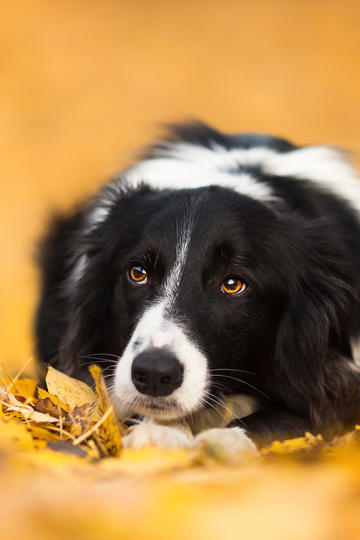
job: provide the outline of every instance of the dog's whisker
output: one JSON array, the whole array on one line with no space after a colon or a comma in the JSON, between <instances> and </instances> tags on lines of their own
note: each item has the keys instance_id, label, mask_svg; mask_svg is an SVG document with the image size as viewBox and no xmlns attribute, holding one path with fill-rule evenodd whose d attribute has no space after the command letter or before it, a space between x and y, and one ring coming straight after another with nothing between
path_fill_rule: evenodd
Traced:
<instances>
[{"instance_id":1,"label":"dog's whisker","mask_svg":"<svg viewBox=\"0 0 360 540\"><path fill-rule=\"evenodd\" d=\"M224 368L216 368L214 369L210 369L209 371L210 373L217 372L224 372L228 371L233 372L245 373L251 375L255 375L255 373L250 371L240 369Z\"/></svg>"},{"instance_id":2,"label":"dog's whisker","mask_svg":"<svg viewBox=\"0 0 360 540\"><path fill-rule=\"evenodd\" d=\"M103 368L102 369L103 372L110 370L114 370L115 368L115 366L113 365L109 365L111 366L106 366Z\"/></svg>"},{"instance_id":3,"label":"dog's whisker","mask_svg":"<svg viewBox=\"0 0 360 540\"><path fill-rule=\"evenodd\" d=\"M84 362L79 363L79 366L83 367L85 366L89 366L93 364L99 364L97 365L104 364L110 365L112 366L116 366L117 364L118 363L114 361L110 361L105 359L99 359L95 358L90 361Z\"/></svg>"},{"instance_id":4,"label":"dog's whisker","mask_svg":"<svg viewBox=\"0 0 360 540\"><path fill-rule=\"evenodd\" d=\"M110 366L104 362L105 363L101 363L96 361L91 361L93 362L85 363L80 363L79 366L88 368L92 365L98 365L101 369L103 371L106 369L111 368L115 370L116 366L116 364Z\"/></svg>"},{"instance_id":5,"label":"dog's whisker","mask_svg":"<svg viewBox=\"0 0 360 540\"><path fill-rule=\"evenodd\" d=\"M108 356L113 357L118 359L119 357L119 355L111 354L113 353L101 352L94 352L96 353L91 353L87 355L84 355L81 357L85 358L95 356L99 356L103 357L104 356Z\"/></svg>"},{"instance_id":6,"label":"dog's whisker","mask_svg":"<svg viewBox=\"0 0 360 540\"><path fill-rule=\"evenodd\" d=\"M220 407L224 408L224 404L222 399L218 397L211 393L207 393L207 394L205 397L205 399L209 400L209 399L214 403Z\"/></svg>"},{"instance_id":7,"label":"dog's whisker","mask_svg":"<svg viewBox=\"0 0 360 540\"><path fill-rule=\"evenodd\" d=\"M104 362L116 364L119 361L117 360L111 359L103 357L99 355L88 355L86 358L90 359L88 363L91 363L92 360L95 360L100 362ZM82 358L84 358L83 356Z\"/></svg>"},{"instance_id":8,"label":"dog's whisker","mask_svg":"<svg viewBox=\"0 0 360 540\"><path fill-rule=\"evenodd\" d=\"M250 387L258 393L262 395L267 399L270 399L269 396L259 389L247 382L241 379L227 375L216 374L212 377L226 378L240 383Z\"/></svg>"},{"instance_id":9,"label":"dog's whisker","mask_svg":"<svg viewBox=\"0 0 360 540\"><path fill-rule=\"evenodd\" d=\"M211 397L212 396L208 395L206 397L202 399L202 402L209 406L211 408L225 420L227 420L227 419L223 411L222 411L215 405L223 406L221 403L216 400L212 401Z\"/></svg>"},{"instance_id":10,"label":"dog's whisker","mask_svg":"<svg viewBox=\"0 0 360 540\"><path fill-rule=\"evenodd\" d=\"M225 395L229 393L229 388L225 385L220 384L212 383L212 387L216 390L220 390L219 391L224 393Z\"/></svg>"},{"instance_id":11,"label":"dog's whisker","mask_svg":"<svg viewBox=\"0 0 360 540\"><path fill-rule=\"evenodd\" d=\"M113 378L113 374L111 373L109 374L107 374L103 375L103 377L105 381L111 378Z\"/></svg>"}]
</instances>

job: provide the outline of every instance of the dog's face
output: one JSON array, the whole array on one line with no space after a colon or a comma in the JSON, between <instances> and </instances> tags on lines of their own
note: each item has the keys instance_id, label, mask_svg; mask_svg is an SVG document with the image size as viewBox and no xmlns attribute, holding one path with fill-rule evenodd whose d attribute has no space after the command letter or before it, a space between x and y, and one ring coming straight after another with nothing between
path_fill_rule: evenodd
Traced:
<instances>
[{"instance_id":1,"label":"dog's face","mask_svg":"<svg viewBox=\"0 0 360 540\"><path fill-rule=\"evenodd\" d=\"M284 284L288 279L287 250L283 240L285 224L280 222L276 214L263 204L224 188L212 187L193 190L159 192L141 191L125 199L97 232L98 247L89 258L82 284L84 295L98 294L96 301L104 315L96 317L94 333L107 337L88 353L107 351L118 356L110 382L114 402L120 410L128 408L146 416L161 419L171 419L189 414L205 405L215 405L218 395L245 391L257 384L254 375L260 376L274 345L277 324L284 304Z\"/></svg>"}]
</instances>

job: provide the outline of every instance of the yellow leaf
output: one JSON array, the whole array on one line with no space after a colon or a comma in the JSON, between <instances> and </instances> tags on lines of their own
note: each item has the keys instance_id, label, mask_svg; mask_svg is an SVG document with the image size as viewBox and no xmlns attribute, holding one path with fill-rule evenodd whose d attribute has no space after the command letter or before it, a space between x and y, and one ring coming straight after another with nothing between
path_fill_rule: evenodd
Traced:
<instances>
[{"instance_id":1,"label":"yellow leaf","mask_svg":"<svg viewBox=\"0 0 360 540\"><path fill-rule=\"evenodd\" d=\"M61 406L59 407L67 412L69 412L71 408L60 399L56 396L52 394L51 394L44 389L38 387L37 394L39 398L44 399L49 398L55 406Z\"/></svg>"},{"instance_id":2,"label":"yellow leaf","mask_svg":"<svg viewBox=\"0 0 360 540\"><path fill-rule=\"evenodd\" d=\"M73 408L95 400L96 396L93 390L85 383L69 376L61 372L50 366L49 365L46 381L47 387L49 392L54 395L66 404Z\"/></svg>"},{"instance_id":3,"label":"yellow leaf","mask_svg":"<svg viewBox=\"0 0 360 540\"><path fill-rule=\"evenodd\" d=\"M14 394L20 395L24 397L29 400L33 398L35 394L37 385L36 381L29 379L25 378L20 380L11 378L8 374L4 363L2 362L0 365L0 385L5 385L8 391Z\"/></svg>"},{"instance_id":4,"label":"yellow leaf","mask_svg":"<svg viewBox=\"0 0 360 540\"><path fill-rule=\"evenodd\" d=\"M36 381L29 379L20 379L15 382L9 386L8 385L8 390L12 392L13 394L20 395L30 400L35 396L37 385Z\"/></svg>"},{"instance_id":5,"label":"yellow leaf","mask_svg":"<svg viewBox=\"0 0 360 540\"><path fill-rule=\"evenodd\" d=\"M324 448L325 444L321 435L317 435L315 436L310 433L306 433L304 437L302 437L286 440L281 442L279 441L275 441L270 445L266 447L261 450L261 454L264 456L272 456L279 455L277 456L293 455L300 454L306 452L314 451L318 452Z\"/></svg>"},{"instance_id":6,"label":"yellow leaf","mask_svg":"<svg viewBox=\"0 0 360 540\"><path fill-rule=\"evenodd\" d=\"M96 365L91 365L89 370L95 382L97 395L99 402L99 408L102 414L107 416L99 428L99 433L110 456L116 456L120 455L122 448L122 438L120 426L113 410L113 406L110 399L100 367Z\"/></svg>"},{"instance_id":7,"label":"yellow leaf","mask_svg":"<svg viewBox=\"0 0 360 540\"><path fill-rule=\"evenodd\" d=\"M44 398L40 398L33 403L33 407L35 411L47 414L49 414L53 417L58 419L61 417L65 417L67 411L61 408L60 405L57 405L48 397Z\"/></svg>"},{"instance_id":8,"label":"yellow leaf","mask_svg":"<svg viewBox=\"0 0 360 540\"><path fill-rule=\"evenodd\" d=\"M94 364L90 366L89 370L94 380L95 384L99 407L101 413L105 413L111 405L111 399L109 395L102 375L101 369L98 365Z\"/></svg>"},{"instance_id":9,"label":"yellow leaf","mask_svg":"<svg viewBox=\"0 0 360 540\"><path fill-rule=\"evenodd\" d=\"M99 410L97 408L97 402L95 401L92 403L86 403L79 407L75 407L66 417L65 421L71 423L70 431L74 437L78 437L88 431L92 425L96 423L100 418Z\"/></svg>"},{"instance_id":10,"label":"yellow leaf","mask_svg":"<svg viewBox=\"0 0 360 540\"><path fill-rule=\"evenodd\" d=\"M40 422L48 422L52 423L54 422L58 422L58 418L55 418L49 414L41 412L36 411L30 406L20 401L13 395L9 394L9 403L4 404L5 409L10 412L17 412L21 414L25 419L29 421Z\"/></svg>"},{"instance_id":11,"label":"yellow leaf","mask_svg":"<svg viewBox=\"0 0 360 540\"><path fill-rule=\"evenodd\" d=\"M29 450L34 448L34 443L30 433L28 431L25 424L20 422L15 419L6 419L0 418L0 441L1 447L12 447L15 445L17 449L24 450Z\"/></svg>"},{"instance_id":12,"label":"yellow leaf","mask_svg":"<svg viewBox=\"0 0 360 540\"><path fill-rule=\"evenodd\" d=\"M55 441L60 439L60 434L58 430L54 431L53 432L54 426L50 426L45 424L39 424L33 423L28 425L28 429L34 439L42 441ZM62 431L62 438L66 439L70 438L65 431Z\"/></svg>"}]
</instances>

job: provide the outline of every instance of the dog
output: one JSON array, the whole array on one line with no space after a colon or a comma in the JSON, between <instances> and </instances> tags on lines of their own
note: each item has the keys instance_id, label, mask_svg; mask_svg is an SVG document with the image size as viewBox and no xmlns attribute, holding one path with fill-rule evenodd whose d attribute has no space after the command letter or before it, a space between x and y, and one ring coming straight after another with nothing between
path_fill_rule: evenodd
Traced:
<instances>
[{"instance_id":1,"label":"dog","mask_svg":"<svg viewBox=\"0 0 360 540\"><path fill-rule=\"evenodd\" d=\"M144 420L135 426L125 440L127 447L137 447L152 443L162 446L188 445L185 423L198 439L215 437L236 448L251 451L278 439L301 436L308 431L330 437L353 426L360 417L360 378L356 354L360 323L360 182L343 151L327 146L296 146L281 138L255 134L225 135L205 124L195 122L172 126L168 137L150 147L130 166L68 215L55 217L40 247L41 295L34 324L38 359L89 383L88 364L94 361L102 365L118 416L134 415ZM231 419L225 413L227 400L236 402Z\"/></svg>"}]
</instances>

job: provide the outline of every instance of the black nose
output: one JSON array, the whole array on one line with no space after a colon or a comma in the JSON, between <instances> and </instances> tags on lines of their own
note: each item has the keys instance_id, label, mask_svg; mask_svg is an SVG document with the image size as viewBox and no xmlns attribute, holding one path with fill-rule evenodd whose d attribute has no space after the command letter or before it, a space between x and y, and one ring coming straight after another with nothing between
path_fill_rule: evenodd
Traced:
<instances>
[{"instance_id":1,"label":"black nose","mask_svg":"<svg viewBox=\"0 0 360 540\"><path fill-rule=\"evenodd\" d=\"M164 350L154 350L145 351L136 356L133 360L131 374L133 383L139 392L153 396L165 396L169 395L177 388L181 385L183 378L183 367L171 352Z\"/></svg>"}]
</instances>

